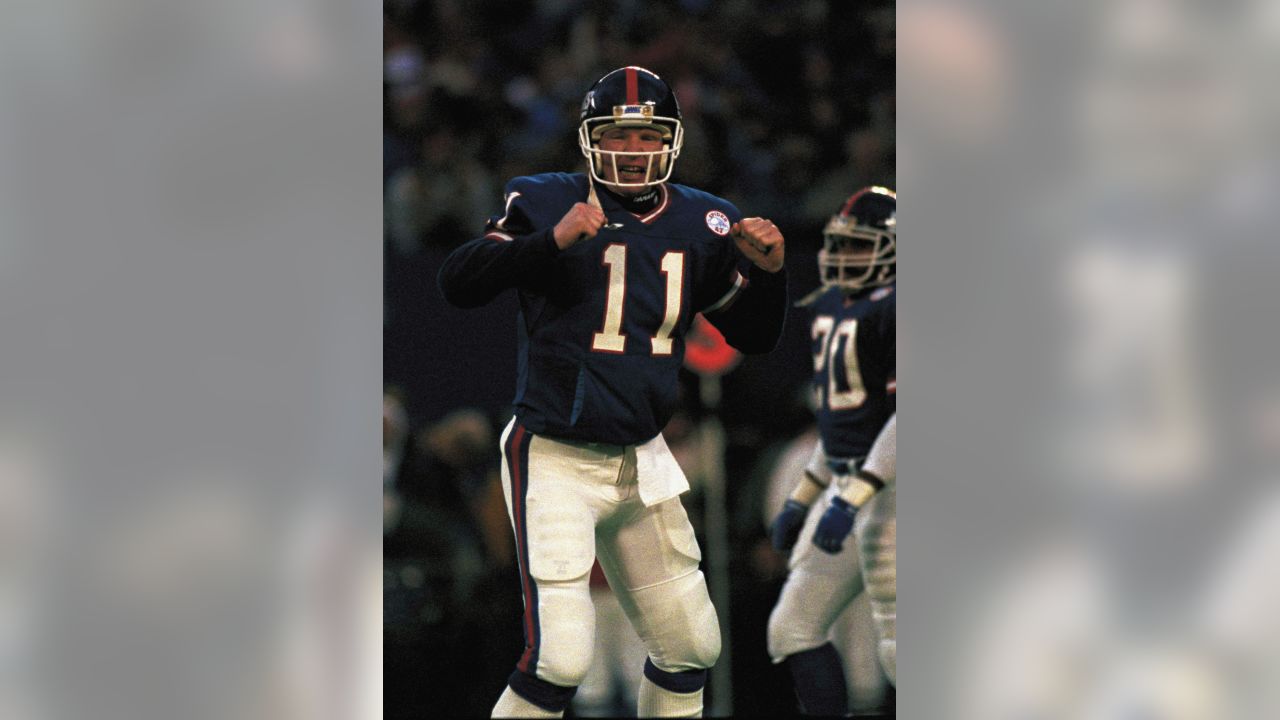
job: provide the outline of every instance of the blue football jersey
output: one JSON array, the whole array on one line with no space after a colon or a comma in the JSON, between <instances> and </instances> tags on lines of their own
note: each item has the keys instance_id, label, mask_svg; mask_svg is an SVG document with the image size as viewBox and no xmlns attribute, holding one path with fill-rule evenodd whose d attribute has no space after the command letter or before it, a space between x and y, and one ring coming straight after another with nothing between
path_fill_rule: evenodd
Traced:
<instances>
[{"instance_id":1,"label":"blue football jersey","mask_svg":"<svg viewBox=\"0 0 1280 720\"><path fill-rule=\"evenodd\" d=\"M504 209L487 222L485 235L456 249L441 268L440 285L448 300L463 307L483 304L507 287L516 287L519 295L518 373L514 403L518 420L533 433L574 440L620 444L639 444L655 437L674 413L686 332L700 311L725 334L727 340L743 352L767 352L780 338L786 307L785 272L770 274L745 261L735 248L728 229L742 217L732 203L695 189L671 183L660 185L655 207L641 214L631 213L606 192L598 195L611 227L562 251L554 243L553 228L575 203L587 201L588 185L584 174L550 173L513 179L506 187Z\"/></svg>"},{"instance_id":2,"label":"blue football jersey","mask_svg":"<svg viewBox=\"0 0 1280 720\"><path fill-rule=\"evenodd\" d=\"M838 288L830 288L813 303L812 348L814 359L814 385L818 422L824 449L830 458L852 459L865 457L885 423L896 410L896 284L848 296Z\"/></svg>"}]
</instances>

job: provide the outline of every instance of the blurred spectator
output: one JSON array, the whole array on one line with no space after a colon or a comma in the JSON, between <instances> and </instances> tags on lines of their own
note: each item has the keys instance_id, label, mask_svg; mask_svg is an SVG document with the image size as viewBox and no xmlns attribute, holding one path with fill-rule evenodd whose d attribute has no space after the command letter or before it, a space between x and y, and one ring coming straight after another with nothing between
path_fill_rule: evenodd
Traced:
<instances>
[{"instance_id":1,"label":"blurred spectator","mask_svg":"<svg viewBox=\"0 0 1280 720\"><path fill-rule=\"evenodd\" d=\"M384 531L384 596L387 717L420 717L426 710L455 717L486 714L490 696L499 692L500 687L483 694L455 693L449 688L474 687L491 678L502 678L497 666L509 664L507 641L520 634L503 623L505 618L518 618L520 600L515 584L508 581L514 556L498 476L497 440L490 417L474 409L458 410L416 433L405 432L404 421L408 414L390 392L384 404L384 459L400 437L407 436L400 459L383 491L389 511Z\"/></svg>"}]
</instances>

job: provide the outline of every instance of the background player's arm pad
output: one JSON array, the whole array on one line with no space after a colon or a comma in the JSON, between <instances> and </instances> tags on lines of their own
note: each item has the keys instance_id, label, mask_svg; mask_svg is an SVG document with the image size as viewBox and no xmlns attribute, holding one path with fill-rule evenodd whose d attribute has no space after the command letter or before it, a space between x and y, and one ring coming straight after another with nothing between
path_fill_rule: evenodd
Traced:
<instances>
[{"instance_id":1,"label":"background player's arm pad","mask_svg":"<svg viewBox=\"0 0 1280 720\"><path fill-rule=\"evenodd\" d=\"M533 233L506 240L485 236L468 242L454 250L444 261L438 274L438 283L445 300L456 306L466 308L477 307L490 301L501 292L543 272L550 266L559 251L554 239L553 228L547 228Z\"/></svg>"},{"instance_id":2,"label":"background player's arm pad","mask_svg":"<svg viewBox=\"0 0 1280 720\"><path fill-rule=\"evenodd\" d=\"M773 274L752 265L748 273L748 285L730 305L706 315L707 319L720 330L729 344L743 353L752 354L768 353L775 348L781 337L787 309L787 281L785 267Z\"/></svg>"},{"instance_id":3,"label":"background player's arm pad","mask_svg":"<svg viewBox=\"0 0 1280 720\"><path fill-rule=\"evenodd\" d=\"M892 482L896 480L896 411L884 425L869 451L867 459L862 465L862 469L884 482Z\"/></svg>"},{"instance_id":4,"label":"background player's arm pad","mask_svg":"<svg viewBox=\"0 0 1280 720\"><path fill-rule=\"evenodd\" d=\"M821 484L813 474L806 470L789 495L789 499L794 500L804 505L811 505L821 494L828 486Z\"/></svg>"},{"instance_id":5,"label":"background player's arm pad","mask_svg":"<svg viewBox=\"0 0 1280 720\"><path fill-rule=\"evenodd\" d=\"M885 424L874 442L866 460L856 474L841 491L840 496L856 508L863 505L888 482L896 480L896 412Z\"/></svg>"},{"instance_id":6,"label":"background player's arm pad","mask_svg":"<svg viewBox=\"0 0 1280 720\"><path fill-rule=\"evenodd\" d=\"M808 462L801 477L791 491L789 498L807 506L812 504L829 485L832 479L832 474L822 442L820 440L815 442Z\"/></svg>"}]
</instances>

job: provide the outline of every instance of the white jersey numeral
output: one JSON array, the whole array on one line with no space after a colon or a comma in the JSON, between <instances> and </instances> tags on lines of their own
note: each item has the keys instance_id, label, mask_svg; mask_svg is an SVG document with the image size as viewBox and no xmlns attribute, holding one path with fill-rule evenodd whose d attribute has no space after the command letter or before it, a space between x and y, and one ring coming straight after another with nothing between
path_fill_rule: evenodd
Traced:
<instances>
[{"instance_id":1,"label":"white jersey numeral","mask_svg":"<svg viewBox=\"0 0 1280 720\"><path fill-rule=\"evenodd\" d=\"M857 319L847 319L836 325L833 316L819 316L813 321L812 336L819 347L814 355L815 372L820 373L829 366L826 386L815 387L817 405L824 405L823 393L825 389L825 403L830 410L845 410L858 407L865 402L867 395L861 376L856 350ZM843 378L848 387L842 390L838 381Z\"/></svg>"},{"instance_id":2,"label":"white jersey numeral","mask_svg":"<svg viewBox=\"0 0 1280 720\"><path fill-rule=\"evenodd\" d=\"M831 332L834 327L834 319L830 316L818 316L814 321L812 327L812 337L816 342L818 348L814 355L814 363L815 373L821 373L825 366ZM817 407L822 407L825 403L825 386L814 384L814 402Z\"/></svg>"},{"instance_id":3,"label":"white jersey numeral","mask_svg":"<svg viewBox=\"0 0 1280 720\"><path fill-rule=\"evenodd\" d=\"M609 266L609 277L603 325L601 330L593 334L591 349L598 352L621 353L625 351L626 337L622 332L623 310L626 292L626 263L627 245L614 243L604 250L602 264ZM666 280L664 319L656 334L651 337L651 353L657 356L669 355L674 351L671 336L679 319L682 303L684 264L684 252L670 251L663 256L660 266Z\"/></svg>"},{"instance_id":4,"label":"white jersey numeral","mask_svg":"<svg viewBox=\"0 0 1280 720\"><path fill-rule=\"evenodd\" d=\"M831 338L830 349L830 366L828 392L828 405L831 410L843 410L855 408L865 402L867 394L862 380L856 352L856 334L858 322L856 319L846 319L838 324ZM842 391L838 389L838 364L842 359L844 367L844 375L849 388ZM843 354L839 352L842 345L844 350ZM842 338L846 341L841 343Z\"/></svg>"},{"instance_id":5,"label":"white jersey numeral","mask_svg":"<svg viewBox=\"0 0 1280 720\"><path fill-rule=\"evenodd\" d=\"M605 308L604 324L601 331L594 333L591 348L595 351L617 353L624 353L626 337L620 332L622 320L626 283L625 275L626 263L626 246L614 243L604 250L602 264L609 266L609 280Z\"/></svg>"},{"instance_id":6,"label":"white jersey numeral","mask_svg":"<svg viewBox=\"0 0 1280 720\"><path fill-rule=\"evenodd\" d=\"M834 319L830 316L820 316L814 319L812 330L812 338L818 342L819 347L814 356L814 362L815 372L821 372L825 366L826 356L831 333L834 326Z\"/></svg>"},{"instance_id":7,"label":"white jersey numeral","mask_svg":"<svg viewBox=\"0 0 1280 720\"><path fill-rule=\"evenodd\" d=\"M673 341L669 338L679 318L681 307L681 298L683 285L684 253L671 251L665 254L661 262L661 269L666 278L665 315L663 323L652 340L652 354L663 356L672 354Z\"/></svg>"}]
</instances>

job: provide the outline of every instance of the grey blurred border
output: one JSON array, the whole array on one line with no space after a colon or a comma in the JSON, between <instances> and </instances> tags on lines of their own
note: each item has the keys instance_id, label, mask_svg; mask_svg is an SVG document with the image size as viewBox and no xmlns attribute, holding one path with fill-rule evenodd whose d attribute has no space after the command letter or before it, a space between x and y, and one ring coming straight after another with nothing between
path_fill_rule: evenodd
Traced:
<instances>
[{"instance_id":1,"label":"grey blurred border","mask_svg":"<svg viewBox=\"0 0 1280 720\"><path fill-rule=\"evenodd\" d=\"M319 0L244 4L126 0L119 2L25 2L9 6L0 25L0 411L0 716L17 720L53 718L377 717L381 715L380 503L376 489L381 342L380 15L368 6Z\"/></svg>"},{"instance_id":2,"label":"grey blurred border","mask_svg":"<svg viewBox=\"0 0 1280 720\"><path fill-rule=\"evenodd\" d=\"M1275 717L1280 663L1275 558L1280 550L1280 498L1275 482L1280 433L1274 310L1276 147L1275 41L1280 19L1271 2L1122 2L1045 4L900 0L898 8L901 388L898 706L903 718L1150 717Z\"/></svg>"}]
</instances>

